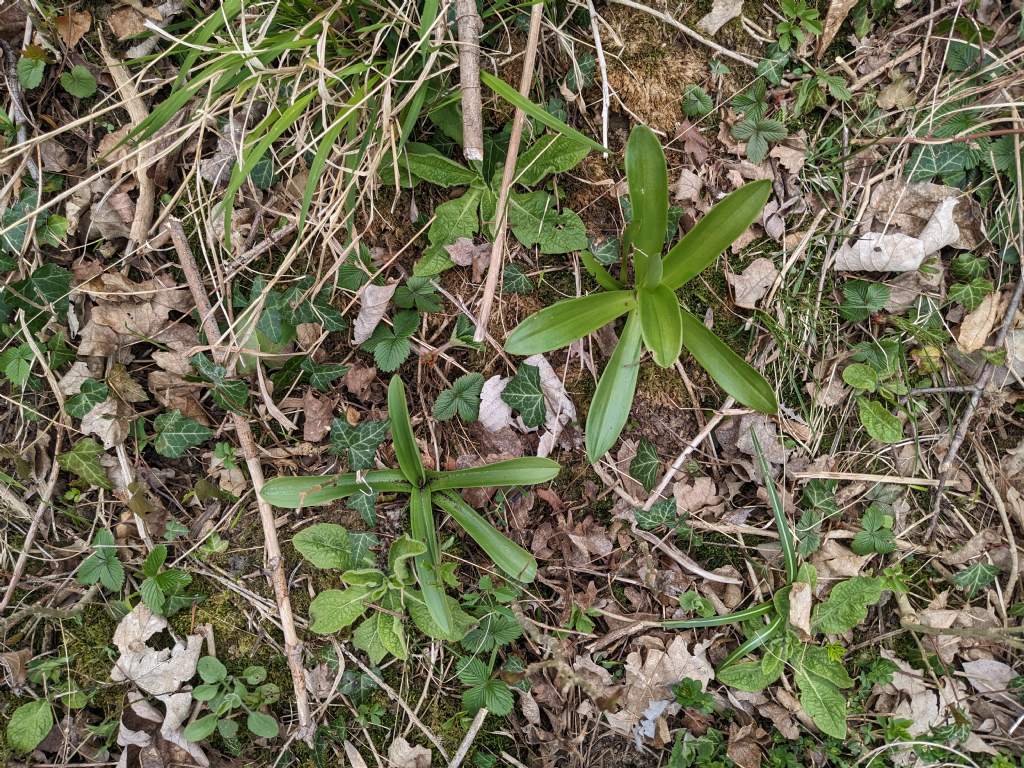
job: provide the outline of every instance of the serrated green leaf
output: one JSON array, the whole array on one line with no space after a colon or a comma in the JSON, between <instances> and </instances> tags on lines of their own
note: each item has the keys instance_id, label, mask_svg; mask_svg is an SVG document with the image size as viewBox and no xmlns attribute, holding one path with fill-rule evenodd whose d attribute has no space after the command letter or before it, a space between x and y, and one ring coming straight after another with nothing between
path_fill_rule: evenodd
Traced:
<instances>
[{"instance_id":1,"label":"serrated green leaf","mask_svg":"<svg viewBox=\"0 0 1024 768\"><path fill-rule=\"evenodd\" d=\"M170 458L180 458L190 448L200 445L210 438L213 434L212 430L190 418L185 416L178 409L171 412L158 415L154 421L154 426L156 433L153 445L155 450L161 455Z\"/></svg>"},{"instance_id":2,"label":"serrated green leaf","mask_svg":"<svg viewBox=\"0 0 1024 768\"><path fill-rule=\"evenodd\" d=\"M656 483L661 464L656 448L652 442L642 437L638 444L636 454L630 464L629 469L630 476L639 482L647 492L651 491Z\"/></svg>"},{"instance_id":3,"label":"serrated green leaf","mask_svg":"<svg viewBox=\"0 0 1024 768\"><path fill-rule=\"evenodd\" d=\"M468 632L461 642L462 646L472 654L489 653L493 650L510 644L522 636L523 632L521 625L509 609L502 607L487 611L480 619L477 626Z\"/></svg>"},{"instance_id":4,"label":"serrated green leaf","mask_svg":"<svg viewBox=\"0 0 1024 768\"><path fill-rule=\"evenodd\" d=\"M866 619L868 607L877 603L883 592L882 580L875 577L858 576L836 584L825 601L814 606L812 617L812 629L816 632L831 634L838 634L848 631Z\"/></svg>"},{"instance_id":5,"label":"serrated green leaf","mask_svg":"<svg viewBox=\"0 0 1024 768\"><path fill-rule=\"evenodd\" d=\"M864 530L856 533L851 543L851 548L855 554L863 556L874 553L883 554L893 553L896 549L896 542L892 530L873 530L873 531Z\"/></svg>"},{"instance_id":6,"label":"serrated green leaf","mask_svg":"<svg viewBox=\"0 0 1024 768\"><path fill-rule=\"evenodd\" d=\"M872 438L886 444L896 443L903 439L903 425L897 417L888 411L883 403L864 397L858 397L858 410L860 421Z\"/></svg>"},{"instance_id":7,"label":"serrated green leaf","mask_svg":"<svg viewBox=\"0 0 1024 768\"><path fill-rule=\"evenodd\" d=\"M350 468L354 470L371 469L374 465L374 457L378 448L388 434L389 426L387 421L364 420L353 428L344 418L337 418L332 421L330 437L332 453L339 455L347 454Z\"/></svg>"},{"instance_id":8,"label":"serrated green leaf","mask_svg":"<svg viewBox=\"0 0 1024 768\"><path fill-rule=\"evenodd\" d=\"M123 585L125 574L123 566L118 557L115 540L109 531L100 529L96 532L92 544L93 551L82 563L77 572L76 577L80 584L89 585L99 583L108 590L112 592L118 592Z\"/></svg>"},{"instance_id":9,"label":"serrated green leaf","mask_svg":"<svg viewBox=\"0 0 1024 768\"><path fill-rule=\"evenodd\" d=\"M471 657L461 660L458 664L456 670L459 679L467 688L462 697L463 705L467 712L473 714L485 707L494 714L503 716L511 712L514 701L512 693L505 682L492 677L485 664L477 658Z\"/></svg>"},{"instance_id":10,"label":"serrated green leaf","mask_svg":"<svg viewBox=\"0 0 1024 768\"><path fill-rule=\"evenodd\" d=\"M696 85L688 85L683 94L682 107L684 112L689 118L702 117L710 113L714 108L714 102L704 89L700 86Z\"/></svg>"},{"instance_id":11,"label":"serrated green leaf","mask_svg":"<svg viewBox=\"0 0 1024 768\"><path fill-rule=\"evenodd\" d=\"M52 729L54 722L51 704L46 698L19 705L10 716L6 732L7 742L11 749L18 753L28 753L35 749Z\"/></svg>"},{"instance_id":12,"label":"serrated green leaf","mask_svg":"<svg viewBox=\"0 0 1024 768\"><path fill-rule=\"evenodd\" d=\"M540 384L539 367L524 363L519 366L517 373L508 382L501 395L502 400L518 412L526 425L532 427L538 427L544 425L546 418L546 406L544 396Z\"/></svg>"},{"instance_id":13,"label":"serrated green leaf","mask_svg":"<svg viewBox=\"0 0 1024 768\"><path fill-rule=\"evenodd\" d=\"M112 486L104 470L99 461L99 457L103 454L102 446L90 437L79 439L70 451L58 455L57 460L59 465L92 485L109 490Z\"/></svg>"},{"instance_id":14,"label":"serrated green leaf","mask_svg":"<svg viewBox=\"0 0 1024 768\"><path fill-rule=\"evenodd\" d=\"M395 290L393 299L396 306L403 309L414 309L422 313L436 312L440 311L442 304L439 296L428 278L413 276Z\"/></svg>"},{"instance_id":15,"label":"serrated green leaf","mask_svg":"<svg viewBox=\"0 0 1024 768\"><path fill-rule=\"evenodd\" d=\"M9 347L0 354L0 369L12 385L20 389L26 385L30 376L35 357L30 346L26 344Z\"/></svg>"},{"instance_id":16,"label":"serrated green leaf","mask_svg":"<svg viewBox=\"0 0 1024 768\"><path fill-rule=\"evenodd\" d=\"M292 540L292 544L299 553L316 568L345 571L358 565L352 558L348 532L340 525L328 523L320 523L308 527L299 532Z\"/></svg>"},{"instance_id":17,"label":"serrated green leaf","mask_svg":"<svg viewBox=\"0 0 1024 768\"><path fill-rule=\"evenodd\" d=\"M844 298L839 310L844 319L853 322L863 321L876 312L882 310L890 298L891 290L887 285L860 280L848 280L842 288Z\"/></svg>"},{"instance_id":18,"label":"serrated green leaf","mask_svg":"<svg viewBox=\"0 0 1024 768\"><path fill-rule=\"evenodd\" d=\"M780 141L788 135L784 124L777 120L768 118L756 113L749 113L744 119L734 125L732 132L733 137L746 143L746 155L753 164L760 164L768 154L769 144Z\"/></svg>"},{"instance_id":19,"label":"serrated green leaf","mask_svg":"<svg viewBox=\"0 0 1024 768\"><path fill-rule=\"evenodd\" d=\"M479 373L474 372L462 376L455 380L451 387L442 391L435 402L432 410L435 418L442 421L450 420L457 413L464 422L473 422L479 417L480 398L484 377Z\"/></svg>"}]
</instances>

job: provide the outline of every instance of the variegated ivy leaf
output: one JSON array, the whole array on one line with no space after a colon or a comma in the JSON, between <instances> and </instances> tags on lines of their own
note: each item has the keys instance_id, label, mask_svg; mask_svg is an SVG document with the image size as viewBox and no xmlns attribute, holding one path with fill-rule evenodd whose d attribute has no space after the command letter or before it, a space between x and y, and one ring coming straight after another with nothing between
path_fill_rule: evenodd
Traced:
<instances>
[{"instance_id":1,"label":"variegated ivy leaf","mask_svg":"<svg viewBox=\"0 0 1024 768\"><path fill-rule=\"evenodd\" d=\"M540 382L539 367L524 363L520 365L516 375L509 380L501 395L503 401L519 412L524 424L531 427L538 427L544 424L546 417L546 405Z\"/></svg>"},{"instance_id":2,"label":"variegated ivy leaf","mask_svg":"<svg viewBox=\"0 0 1024 768\"><path fill-rule=\"evenodd\" d=\"M630 464L629 469L630 476L642 485L645 490L650 492L654 487L661 464L657 451L653 443L644 437L639 441L636 454Z\"/></svg>"},{"instance_id":3,"label":"variegated ivy leaf","mask_svg":"<svg viewBox=\"0 0 1024 768\"><path fill-rule=\"evenodd\" d=\"M377 449L387 436L389 428L386 420L369 420L361 422L353 428L344 418L337 418L332 421L330 437L332 453L348 456L349 466L352 470L371 469L374 465L374 457Z\"/></svg>"},{"instance_id":4,"label":"variegated ivy leaf","mask_svg":"<svg viewBox=\"0 0 1024 768\"><path fill-rule=\"evenodd\" d=\"M109 389L106 383L87 378L82 383L80 391L65 401L65 407L69 415L78 418L82 418L97 405L105 401L109 394Z\"/></svg>"},{"instance_id":5,"label":"variegated ivy leaf","mask_svg":"<svg viewBox=\"0 0 1024 768\"><path fill-rule=\"evenodd\" d=\"M102 446L90 437L79 439L70 451L58 455L57 460L59 465L90 484L109 490L112 486L98 459L103 452Z\"/></svg>"},{"instance_id":6,"label":"variegated ivy leaf","mask_svg":"<svg viewBox=\"0 0 1024 768\"><path fill-rule=\"evenodd\" d=\"M171 412L158 415L154 421L156 433L154 441L154 448L160 455L170 458L181 458L189 448L200 445L210 438L214 434L210 429L190 418L185 416L178 409Z\"/></svg>"}]
</instances>

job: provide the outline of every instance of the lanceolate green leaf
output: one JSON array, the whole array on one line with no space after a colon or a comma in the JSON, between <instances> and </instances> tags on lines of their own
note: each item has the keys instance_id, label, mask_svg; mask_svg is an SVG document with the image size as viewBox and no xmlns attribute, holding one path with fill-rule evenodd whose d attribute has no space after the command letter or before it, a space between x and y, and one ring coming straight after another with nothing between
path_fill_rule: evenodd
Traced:
<instances>
[{"instance_id":1,"label":"lanceolate green leaf","mask_svg":"<svg viewBox=\"0 0 1024 768\"><path fill-rule=\"evenodd\" d=\"M766 488L772 509L776 526L780 539L780 543L787 575L787 582L792 583L797 577L797 558L792 536L783 502L779 495L765 454L756 433L751 429L751 435L758 460L763 482Z\"/></svg>"},{"instance_id":2,"label":"lanceolate green leaf","mask_svg":"<svg viewBox=\"0 0 1024 768\"><path fill-rule=\"evenodd\" d=\"M504 346L509 354L526 355L538 354L560 348L600 328L633 308L637 302L631 291L608 291L558 302L530 316L511 332Z\"/></svg>"},{"instance_id":3,"label":"lanceolate green leaf","mask_svg":"<svg viewBox=\"0 0 1024 768\"><path fill-rule=\"evenodd\" d=\"M422 486L426 477L413 434L406 398L405 387L400 377L396 375L390 381L388 392L388 407L396 456L401 470L410 483L418 487Z\"/></svg>"},{"instance_id":4,"label":"lanceolate green leaf","mask_svg":"<svg viewBox=\"0 0 1024 768\"><path fill-rule=\"evenodd\" d=\"M567 125L544 109L523 96L518 91L490 72L482 71L480 74L482 82L504 100L547 127L565 136L574 138L582 142L594 150L600 152L608 152L605 147L576 130Z\"/></svg>"},{"instance_id":5,"label":"lanceolate green leaf","mask_svg":"<svg viewBox=\"0 0 1024 768\"><path fill-rule=\"evenodd\" d=\"M535 578L537 570L537 562L531 554L505 536L454 493L439 493L434 498L436 505L449 514L476 542L499 568L511 577L524 582L531 582Z\"/></svg>"},{"instance_id":6,"label":"lanceolate green leaf","mask_svg":"<svg viewBox=\"0 0 1024 768\"><path fill-rule=\"evenodd\" d=\"M776 615L770 622L750 637L729 655L722 664L720 669L726 668L745 656L761 647L778 634L785 625L788 617L781 615Z\"/></svg>"},{"instance_id":7,"label":"lanceolate green leaf","mask_svg":"<svg viewBox=\"0 0 1024 768\"><path fill-rule=\"evenodd\" d=\"M642 287L638 292L638 311L644 343L651 352L655 363L664 368L671 367L678 358L682 347L682 325L679 302L673 291L664 285L658 285L652 289Z\"/></svg>"},{"instance_id":8,"label":"lanceolate green leaf","mask_svg":"<svg viewBox=\"0 0 1024 768\"><path fill-rule=\"evenodd\" d=\"M431 473L429 486L432 491L442 490L502 486L523 486L539 484L552 479L559 473L560 465L556 462L547 458L533 457L523 457L472 468L435 473Z\"/></svg>"},{"instance_id":9,"label":"lanceolate green leaf","mask_svg":"<svg viewBox=\"0 0 1024 768\"><path fill-rule=\"evenodd\" d=\"M713 207L665 256L663 282L673 290L678 289L708 266L734 241L749 227L762 211L771 191L771 183L767 180L760 180L740 187Z\"/></svg>"},{"instance_id":10,"label":"lanceolate green leaf","mask_svg":"<svg viewBox=\"0 0 1024 768\"><path fill-rule=\"evenodd\" d=\"M668 206L668 188L666 163L660 142L655 134L645 126L638 126L630 132L625 155L625 164L633 215L627 234L627 240L638 253L633 254L637 285L653 287L662 281L661 253L665 238Z\"/></svg>"},{"instance_id":11,"label":"lanceolate green leaf","mask_svg":"<svg viewBox=\"0 0 1024 768\"><path fill-rule=\"evenodd\" d=\"M774 392L766 380L713 333L696 317L686 309L681 309L683 343L697 361L725 391L742 404L764 413L775 413L778 407Z\"/></svg>"},{"instance_id":12,"label":"lanceolate green leaf","mask_svg":"<svg viewBox=\"0 0 1024 768\"><path fill-rule=\"evenodd\" d=\"M632 312L628 317L619 341L598 382L588 415L586 429L586 449L589 462L595 462L609 450L618 438L627 419L634 397L641 353L641 331L639 318Z\"/></svg>"},{"instance_id":13,"label":"lanceolate green leaf","mask_svg":"<svg viewBox=\"0 0 1024 768\"><path fill-rule=\"evenodd\" d=\"M269 503L280 508L298 508L322 505L369 489L385 492L409 492L411 487L401 472L394 470L382 470L361 473L359 477L354 473L332 476L310 476L276 477L266 482L259 495Z\"/></svg>"},{"instance_id":14,"label":"lanceolate green leaf","mask_svg":"<svg viewBox=\"0 0 1024 768\"><path fill-rule=\"evenodd\" d=\"M410 495L410 525L413 538L425 543L428 550L415 558L417 576L424 601L432 618L442 633L451 634L453 623L451 611L437 571L440 555L432 509L431 491L413 488Z\"/></svg>"}]
</instances>

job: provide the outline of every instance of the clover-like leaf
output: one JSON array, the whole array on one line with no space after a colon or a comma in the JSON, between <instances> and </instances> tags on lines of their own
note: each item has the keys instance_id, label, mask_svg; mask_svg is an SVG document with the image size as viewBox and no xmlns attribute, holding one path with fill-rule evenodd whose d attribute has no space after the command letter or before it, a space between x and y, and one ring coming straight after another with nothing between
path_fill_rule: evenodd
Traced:
<instances>
[{"instance_id":1,"label":"clover-like leaf","mask_svg":"<svg viewBox=\"0 0 1024 768\"><path fill-rule=\"evenodd\" d=\"M450 420L457 413L463 421L470 422L474 421L479 417L480 399L484 378L480 373L473 372L462 376L455 380L450 388L446 389L440 393L432 408L434 417L442 421Z\"/></svg>"}]
</instances>

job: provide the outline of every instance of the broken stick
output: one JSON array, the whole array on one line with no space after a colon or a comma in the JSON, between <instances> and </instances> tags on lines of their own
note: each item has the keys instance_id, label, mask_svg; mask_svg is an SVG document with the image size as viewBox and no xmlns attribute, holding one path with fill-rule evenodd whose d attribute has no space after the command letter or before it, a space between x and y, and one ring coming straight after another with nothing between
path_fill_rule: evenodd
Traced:
<instances>
[{"instance_id":1,"label":"broken stick","mask_svg":"<svg viewBox=\"0 0 1024 768\"><path fill-rule=\"evenodd\" d=\"M483 25L476 6L476 0L457 0L456 6L459 53L460 84L463 119L463 144L465 160L472 162L479 162L483 159L482 103L479 66L480 62L479 38Z\"/></svg>"}]
</instances>

